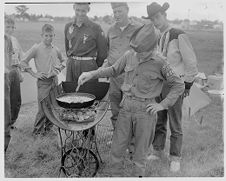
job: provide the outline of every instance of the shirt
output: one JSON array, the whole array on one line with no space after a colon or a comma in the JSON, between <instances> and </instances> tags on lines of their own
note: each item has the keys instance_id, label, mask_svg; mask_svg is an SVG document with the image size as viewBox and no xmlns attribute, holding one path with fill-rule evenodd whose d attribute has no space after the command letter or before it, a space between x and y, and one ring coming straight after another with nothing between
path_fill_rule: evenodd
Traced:
<instances>
[{"instance_id":1,"label":"shirt","mask_svg":"<svg viewBox=\"0 0 226 181\"><path fill-rule=\"evenodd\" d=\"M104 37L104 33L99 25L91 21L87 18L83 24L79 27L76 24L76 20L67 24L66 24L64 32L65 36L65 48L67 56L90 57L96 57L96 61L98 66L101 66L104 60L107 56L107 41L105 35Z\"/></svg>"},{"instance_id":2,"label":"shirt","mask_svg":"<svg viewBox=\"0 0 226 181\"><path fill-rule=\"evenodd\" d=\"M10 69L11 71L12 59L12 55L14 54L13 49L11 38L10 36L6 35L4 35L4 52L5 56L4 54L5 64L5 73L9 73Z\"/></svg>"},{"instance_id":3,"label":"shirt","mask_svg":"<svg viewBox=\"0 0 226 181\"><path fill-rule=\"evenodd\" d=\"M12 44L14 53L12 57L12 65L16 65L20 64L20 62L24 54L24 53L17 39L13 36L11 36Z\"/></svg>"},{"instance_id":4,"label":"shirt","mask_svg":"<svg viewBox=\"0 0 226 181\"><path fill-rule=\"evenodd\" d=\"M62 54L61 54L59 50L56 46L52 45L49 47L47 47L42 41L41 43L33 45L31 49L26 52L23 59L21 64L24 65L25 65L25 70L26 68L30 68L28 65L29 61L34 58L35 66L36 66L37 72L42 72L48 75L46 76L49 77L50 77L53 72L54 68L54 66L59 66L61 62L63 62Z\"/></svg>"},{"instance_id":5,"label":"shirt","mask_svg":"<svg viewBox=\"0 0 226 181\"><path fill-rule=\"evenodd\" d=\"M167 60L170 65L177 75L181 77L185 82L189 82L189 83L194 81L194 79L198 72L197 65L197 61L196 56L193 49L188 37L183 31L173 28L169 27L166 31L162 33L158 46L159 53L160 52L161 52L163 56L167 57Z\"/></svg>"},{"instance_id":6,"label":"shirt","mask_svg":"<svg viewBox=\"0 0 226 181\"><path fill-rule=\"evenodd\" d=\"M110 27L107 34L108 44L108 58L107 56L108 64L109 66L113 65L116 61L118 59L128 50L130 49L129 43L132 35L139 27L140 26L129 21L129 24L125 27L123 31L120 28L117 24L117 23Z\"/></svg>"},{"instance_id":7,"label":"shirt","mask_svg":"<svg viewBox=\"0 0 226 181\"><path fill-rule=\"evenodd\" d=\"M137 56L135 51L129 50L118 60L112 66L105 68L100 68L94 71L90 71L94 78L107 77L114 77L119 75L125 71L125 75L124 82L121 88L124 94L134 96L140 98L154 98L160 95L162 88L164 79L169 85L170 91L166 98L160 103L164 108L167 108L175 103L178 97L183 93L184 89L184 84L182 80L178 77L166 61L156 54L154 52L150 59L143 61L138 60Z\"/></svg>"}]
</instances>

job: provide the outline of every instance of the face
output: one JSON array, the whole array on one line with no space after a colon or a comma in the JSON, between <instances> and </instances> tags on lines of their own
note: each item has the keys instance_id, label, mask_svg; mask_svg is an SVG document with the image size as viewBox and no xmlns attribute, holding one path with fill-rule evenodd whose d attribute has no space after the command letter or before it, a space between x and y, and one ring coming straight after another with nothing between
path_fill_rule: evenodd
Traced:
<instances>
[{"instance_id":1,"label":"face","mask_svg":"<svg viewBox=\"0 0 226 181\"><path fill-rule=\"evenodd\" d=\"M167 21L166 20L166 15L163 13L158 12L158 13L154 15L151 19L151 20L157 29L161 30L159 31L163 30L166 25Z\"/></svg>"},{"instance_id":2,"label":"face","mask_svg":"<svg viewBox=\"0 0 226 181\"><path fill-rule=\"evenodd\" d=\"M83 22L87 16L87 14L89 11L89 5L83 4L75 4L74 7L75 14L77 21Z\"/></svg>"},{"instance_id":3,"label":"face","mask_svg":"<svg viewBox=\"0 0 226 181\"><path fill-rule=\"evenodd\" d=\"M53 31L49 31L51 32L43 32L41 36L42 36L42 40L43 42L46 46L50 46L52 43L53 39L55 35Z\"/></svg>"},{"instance_id":4,"label":"face","mask_svg":"<svg viewBox=\"0 0 226 181\"><path fill-rule=\"evenodd\" d=\"M6 23L5 26L5 33L9 35L12 35L13 34L15 29L15 25L13 24Z\"/></svg>"},{"instance_id":5,"label":"face","mask_svg":"<svg viewBox=\"0 0 226 181\"><path fill-rule=\"evenodd\" d=\"M118 23L122 23L128 20L128 8L126 7L116 7L118 8L114 8L113 11L114 17L116 22Z\"/></svg>"}]
</instances>

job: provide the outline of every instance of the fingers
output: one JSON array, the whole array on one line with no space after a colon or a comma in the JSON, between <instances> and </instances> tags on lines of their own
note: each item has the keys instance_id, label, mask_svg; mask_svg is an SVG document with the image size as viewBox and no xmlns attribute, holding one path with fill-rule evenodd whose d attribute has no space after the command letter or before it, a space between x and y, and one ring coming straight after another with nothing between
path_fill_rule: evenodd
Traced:
<instances>
[{"instance_id":1,"label":"fingers","mask_svg":"<svg viewBox=\"0 0 226 181\"><path fill-rule=\"evenodd\" d=\"M147 105L146 109L147 107L146 112L148 112L155 115L156 113L157 115L158 109L156 106L156 104L151 104Z\"/></svg>"}]
</instances>

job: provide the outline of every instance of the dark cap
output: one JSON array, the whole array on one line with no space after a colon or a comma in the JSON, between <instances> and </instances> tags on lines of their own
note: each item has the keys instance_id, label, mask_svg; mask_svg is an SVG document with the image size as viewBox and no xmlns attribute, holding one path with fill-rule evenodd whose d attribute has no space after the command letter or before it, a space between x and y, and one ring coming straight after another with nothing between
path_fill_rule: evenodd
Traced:
<instances>
[{"instance_id":1,"label":"dark cap","mask_svg":"<svg viewBox=\"0 0 226 181\"><path fill-rule=\"evenodd\" d=\"M169 3L165 2L162 6L159 4L155 2L151 3L151 4L147 6L147 11L148 17L143 17L145 16L141 17L145 19L150 19L159 12L165 12L169 7Z\"/></svg>"},{"instance_id":2,"label":"dark cap","mask_svg":"<svg viewBox=\"0 0 226 181\"><path fill-rule=\"evenodd\" d=\"M146 24L136 30L132 36L130 42L130 47L132 47L138 53L151 51L156 46L158 38L158 35L156 30L153 24L154 23L148 23L150 24Z\"/></svg>"}]
</instances>

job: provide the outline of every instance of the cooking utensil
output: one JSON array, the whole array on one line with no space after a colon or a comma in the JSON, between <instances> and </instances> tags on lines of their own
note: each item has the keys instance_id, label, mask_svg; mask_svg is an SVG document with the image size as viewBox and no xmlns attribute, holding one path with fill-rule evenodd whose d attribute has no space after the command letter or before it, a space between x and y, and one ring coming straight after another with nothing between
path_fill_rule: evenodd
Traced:
<instances>
[{"instance_id":1,"label":"cooking utensil","mask_svg":"<svg viewBox=\"0 0 226 181\"><path fill-rule=\"evenodd\" d=\"M93 105L94 102L96 98L94 95L86 93L64 93L60 95L56 97L56 98L58 105L64 108L70 108L79 109L88 107L92 105ZM63 97L85 97L90 99L89 101L81 102L83 103L79 102L72 102L70 103L62 100Z\"/></svg>"},{"instance_id":2,"label":"cooking utensil","mask_svg":"<svg viewBox=\"0 0 226 181\"><path fill-rule=\"evenodd\" d=\"M97 101L98 100L102 100L104 98L108 91L109 87L109 83L103 82L95 82L89 81L91 82L87 82L80 86L79 91L77 92L82 92L91 94L95 95ZM65 93L71 93L76 91L77 83L78 82L62 82L62 87Z\"/></svg>"}]
</instances>

